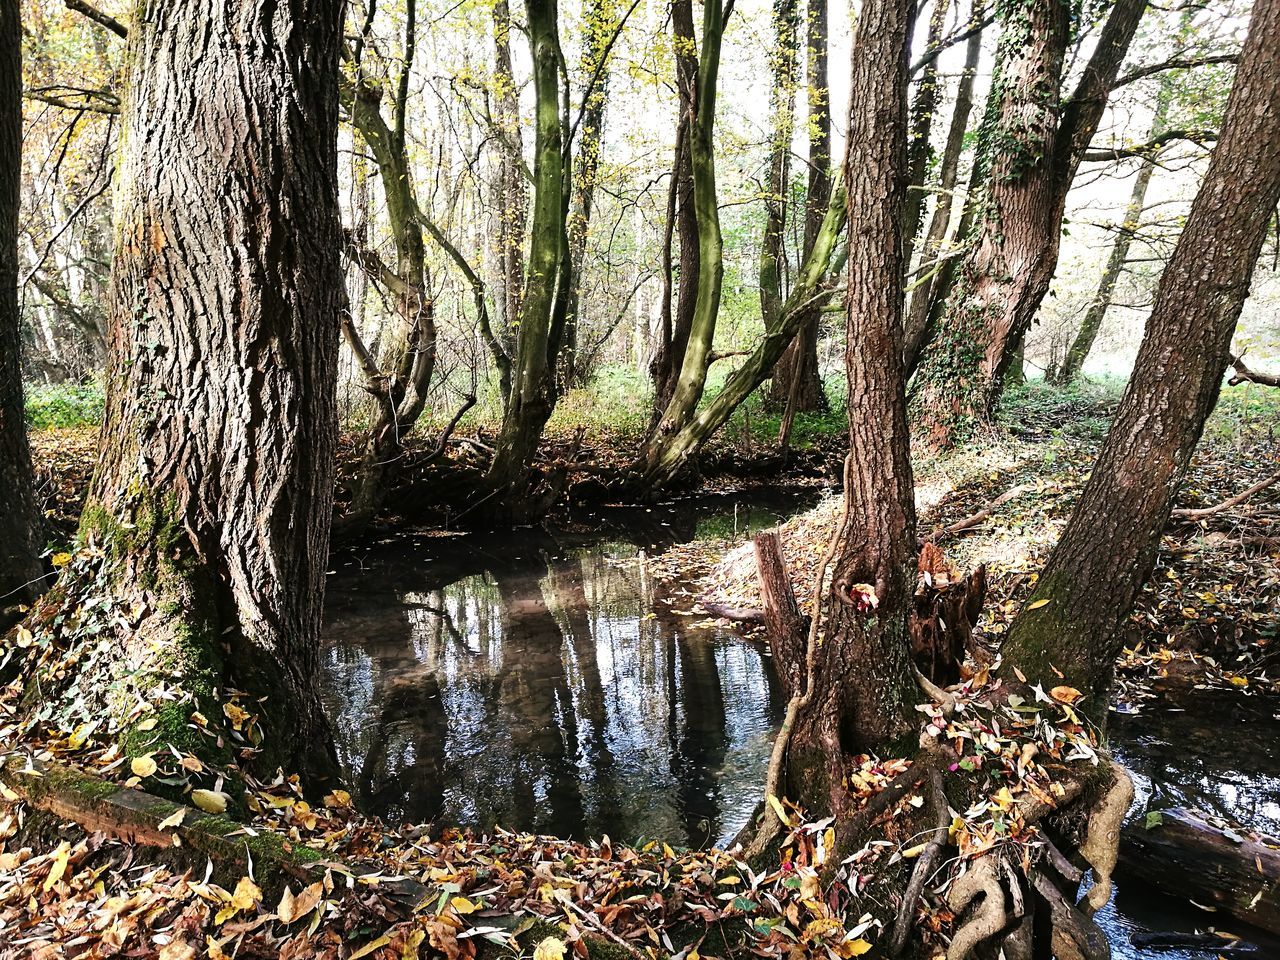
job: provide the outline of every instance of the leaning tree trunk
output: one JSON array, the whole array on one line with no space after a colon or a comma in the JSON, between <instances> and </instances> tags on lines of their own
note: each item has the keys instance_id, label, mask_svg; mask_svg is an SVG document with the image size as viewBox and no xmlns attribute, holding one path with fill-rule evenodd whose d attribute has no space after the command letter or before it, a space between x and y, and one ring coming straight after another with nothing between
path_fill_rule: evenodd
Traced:
<instances>
[{"instance_id":1,"label":"leaning tree trunk","mask_svg":"<svg viewBox=\"0 0 1280 960\"><path fill-rule=\"evenodd\" d=\"M1257 0L1217 145L1183 232L1161 280L1133 374L1084 491L1037 584L1031 601L1014 623L1004 647L1004 664L1018 666L1029 679L1069 684L1088 694L1094 718L1105 718L1108 691L1123 640L1122 625L1153 566L1164 526L1207 418L1217 400L1236 324L1270 220L1280 198L1280 0Z\"/></svg>"},{"instance_id":2,"label":"leaning tree trunk","mask_svg":"<svg viewBox=\"0 0 1280 960\"><path fill-rule=\"evenodd\" d=\"M525 274L523 251L527 224L528 191L523 176L523 154L519 107L519 92L515 84L510 38L512 24L508 0L495 0L493 11L495 53L494 80L495 170L489 192L496 222L491 232L490 252L493 265L493 288L496 306L497 335L507 353L511 353L519 321ZM505 389L502 402L508 402Z\"/></svg>"},{"instance_id":3,"label":"leaning tree trunk","mask_svg":"<svg viewBox=\"0 0 1280 960\"><path fill-rule=\"evenodd\" d=\"M129 82L122 113L126 132L118 165L107 405L96 470L82 515L80 538L101 552L101 566L79 559L60 584L67 604L109 595L124 620L107 655L94 657L99 639L90 637L80 669L60 692L57 675L43 678L41 696L62 699L62 722L95 721L133 753L168 752L168 743L207 759L225 759L234 739L205 737L189 719L197 710L215 727L235 689L246 693L242 707L265 736L250 765L268 774L278 763L317 783L334 771L332 744L315 686L333 490L336 437L335 388L342 276L336 178L338 50L341 21L339 0L279 4L265 0L174 0L141 8L129 31ZM33 630L57 630L60 620L36 615ZM77 613L92 620L92 604Z\"/></svg>"},{"instance_id":4,"label":"leaning tree trunk","mask_svg":"<svg viewBox=\"0 0 1280 960\"><path fill-rule=\"evenodd\" d=\"M40 555L40 518L35 499L32 467L26 431L21 364L20 320L17 293L17 247L21 165L22 119L21 32L18 0L0 0L0 501L5 507L0 512L0 631L8 627L16 617L7 611L36 597L42 571Z\"/></svg>"},{"instance_id":5,"label":"leaning tree trunk","mask_svg":"<svg viewBox=\"0 0 1280 960\"><path fill-rule=\"evenodd\" d=\"M691 0L673 0L671 7L672 30L675 41L676 78L679 113L664 246L664 287L662 305L662 326L651 369L654 388L653 405L654 424L670 402L683 361L697 303L700 269L697 214L695 209L690 127L695 110L698 64ZM679 283L673 283L671 256L673 232L679 243ZM676 293L674 306L672 294L674 285Z\"/></svg>"},{"instance_id":6,"label":"leaning tree trunk","mask_svg":"<svg viewBox=\"0 0 1280 960\"><path fill-rule=\"evenodd\" d=\"M827 0L809 0L807 11L807 30L808 178L802 260L809 260L818 241L830 197L831 185L830 171L831 125L829 102L828 64L829 54ZM822 382L818 353L818 346L823 303L816 303L805 307L798 334L776 365L770 390L770 401L777 405L785 405L784 421L788 423L796 411L826 410L828 405Z\"/></svg>"},{"instance_id":7,"label":"leaning tree trunk","mask_svg":"<svg viewBox=\"0 0 1280 960\"><path fill-rule=\"evenodd\" d=\"M1060 384L1070 383L1079 375L1091 350L1113 297L1115 287L1125 268L1131 243L1140 224L1147 192L1156 167L1156 156L1143 158L1133 186L1123 221L1119 226L1102 276L1092 301L1054 379ZM1166 77L1159 90L1151 131L1152 139L1162 133L1171 92L1171 84Z\"/></svg>"},{"instance_id":8,"label":"leaning tree trunk","mask_svg":"<svg viewBox=\"0 0 1280 960\"><path fill-rule=\"evenodd\" d=\"M976 28L967 41L964 66L958 82L949 130L939 169L935 206L920 255L918 272L909 285L911 295L905 320L904 357L908 376L913 372L921 350L928 337L928 320L935 293L941 276L951 263L930 265L942 252L951 221L961 156L973 102L973 87L981 52L983 30ZM985 6L984 0L974 0L969 23L975 26L983 21Z\"/></svg>"},{"instance_id":9,"label":"leaning tree trunk","mask_svg":"<svg viewBox=\"0 0 1280 960\"><path fill-rule=\"evenodd\" d=\"M796 675L803 689L793 692L771 767L771 779L782 760L786 776L769 785L770 792L801 802L811 817L834 815L841 821L851 815L853 799L845 781L848 757L861 752L897 755L897 748L910 747L916 689L910 666L908 623L915 583L915 519L901 344L902 213L905 199L907 52L914 6L913 0L866 0L862 8L852 53L851 108L845 169L848 188L849 249L846 368L849 392L850 453L846 462L844 511L833 578L824 606L826 622L811 625L804 664Z\"/></svg>"},{"instance_id":10,"label":"leaning tree trunk","mask_svg":"<svg viewBox=\"0 0 1280 960\"><path fill-rule=\"evenodd\" d=\"M925 352L913 383L912 409L930 445L939 449L957 443L990 418L1016 345L1023 339L1050 285L1058 257L1060 229L1068 193L1077 168L1105 110L1108 95L1146 5L1146 0L1116 0L1075 92L1064 102L1061 91L1066 51L1071 35L1069 5L1059 0L1034 0L1004 11L999 74L994 85L993 126L985 141L991 155L980 159L986 192L967 254L950 294L935 338Z\"/></svg>"},{"instance_id":11,"label":"leaning tree trunk","mask_svg":"<svg viewBox=\"0 0 1280 960\"><path fill-rule=\"evenodd\" d=\"M921 74L915 97L912 103L908 139L908 193L905 207L903 236L904 254L904 268L910 265L925 204L925 180L933 153L931 145L932 125L939 98L938 58L928 61ZM937 48L941 42L949 5L948 0L935 0L926 37L926 49Z\"/></svg>"}]
</instances>

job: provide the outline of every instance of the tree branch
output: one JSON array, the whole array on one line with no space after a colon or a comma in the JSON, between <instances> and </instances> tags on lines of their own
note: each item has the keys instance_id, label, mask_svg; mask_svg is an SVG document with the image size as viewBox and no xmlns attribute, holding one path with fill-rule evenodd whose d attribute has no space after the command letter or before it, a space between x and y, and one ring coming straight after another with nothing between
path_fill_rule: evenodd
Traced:
<instances>
[{"instance_id":1,"label":"tree branch","mask_svg":"<svg viewBox=\"0 0 1280 960\"><path fill-rule=\"evenodd\" d=\"M1237 63L1239 58L1237 53L1186 58L1174 58L1161 63L1146 65L1135 69L1117 79L1112 86L1112 90L1135 82L1160 72L1177 69L1189 69L1206 65L1226 63Z\"/></svg>"},{"instance_id":2,"label":"tree branch","mask_svg":"<svg viewBox=\"0 0 1280 960\"><path fill-rule=\"evenodd\" d=\"M1184 520L1199 520L1223 512L1241 504L1255 495L1280 481L1280 471L1277 471L1238 494L1216 505L1204 508L1179 508L1171 511L1171 516Z\"/></svg>"},{"instance_id":3,"label":"tree branch","mask_svg":"<svg viewBox=\"0 0 1280 960\"><path fill-rule=\"evenodd\" d=\"M1202 145L1206 142L1217 141L1217 131L1201 129L1176 129L1167 131L1142 144L1126 147L1105 148L1086 151L1081 159L1087 162L1103 162L1134 158L1148 159L1170 143L1182 140L1188 140Z\"/></svg>"},{"instance_id":4,"label":"tree branch","mask_svg":"<svg viewBox=\"0 0 1280 960\"><path fill-rule=\"evenodd\" d=\"M1255 372L1246 366L1241 356L1233 355L1228 356L1235 372L1229 380L1229 385L1234 386L1244 382L1251 382L1273 387L1280 386L1280 375Z\"/></svg>"},{"instance_id":5,"label":"tree branch","mask_svg":"<svg viewBox=\"0 0 1280 960\"><path fill-rule=\"evenodd\" d=\"M128 30L120 21L82 0L65 0L65 6L72 11L79 13L102 26L122 39L127 38Z\"/></svg>"}]
</instances>

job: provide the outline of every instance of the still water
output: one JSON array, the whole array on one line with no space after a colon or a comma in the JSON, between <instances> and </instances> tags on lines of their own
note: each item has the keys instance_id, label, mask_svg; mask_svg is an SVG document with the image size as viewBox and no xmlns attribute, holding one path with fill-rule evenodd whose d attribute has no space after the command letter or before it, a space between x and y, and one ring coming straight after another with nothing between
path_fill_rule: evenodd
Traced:
<instances>
[{"instance_id":1,"label":"still water","mask_svg":"<svg viewBox=\"0 0 1280 960\"><path fill-rule=\"evenodd\" d=\"M515 530L496 535L403 534L339 558L330 578L324 651L325 700L337 732L339 755L362 808L389 820L530 830L574 838L608 835L622 842L657 837L697 847L729 841L758 801L771 741L783 708L765 646L678 612L690 608L692 598L664 587L651 573L650 558L674 543L709 537L745 536L809 505L810 497L705 498L649 509L613 509L582 515L555 531ZM1138 715L1113 715L1111 746L1135 775L1139 796L1133 817L1147 808L1186 804L1274 833L1280 831L1280 703L1230 692L1195 691L1147 704ZM1123 886L1101 918L1117 957L1187 960L1210 953L1141 951L1128 942L1133 932L1203 929L1220 919L1184 904Z\"/></svg>"}]
</instances>

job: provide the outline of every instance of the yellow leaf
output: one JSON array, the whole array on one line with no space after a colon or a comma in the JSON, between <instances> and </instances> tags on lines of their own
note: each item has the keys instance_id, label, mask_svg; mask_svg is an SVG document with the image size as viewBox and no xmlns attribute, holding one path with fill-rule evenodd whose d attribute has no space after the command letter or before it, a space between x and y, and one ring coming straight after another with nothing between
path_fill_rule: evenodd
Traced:
<instances>
[{"instance_id":1,"label":"yellow leaf","mask_svg":"<svg viewBox=\"0 0 1280 960\"><path fill-rule=\"evenodd\" d=\"M228 797L224 792L203 789L194 789L191 794L191 798L196 807L207 813L214 814L221 814L227 809Z\"/></svg>"},{"instance_id":2,"label":"yellow leaf","mask_svg":"<svg viewBox=\"0 0 1280 960\"><path fill-rule=\"evenodd\" d=\"M69 842L63 841L55 851L49 873L42 887L42 891L47 893L61 880L66 870L69 861L70 847Z\"/></svg>"},{"instance_id":3,"label":"yellow leaf","mask_svg":"<svg viewBox=\"0 0 1280 960\"><path fill-rule=\"evenodd\" d=\"M908 859L915 858L925 851L928 845L927 843L923 843L902 851L902 857Z\"/></svg>"},{"instance_id":4,"label":"yellow leaf","mask_svg":"<svg viewBox=\"0 0 1280 960\"><path fill-rule=\"evenodd\" d=\"M781 822L788 827L792 825L788 815L780 800L772 794L767 794L766 798L768 802Z\"/></svg>"},{"instance_id":5,"label":"yellow leaf","mask_svg":"<svg viewBox=\"0 0 1280 960\"><path fill-rule=\"evenodd\" d=\"M158 722L156 718L150 717L137 724L136 729L141 732L147 732L152 730L156 727Z\"/></svg>"},{"instance_id":6,"label":"yellow leaf","mask_svg":"<svg viewBox=\"0 0 1280 960\"><path fill-rule=\"evenodd\" d=\"M324 797L324 806L332 808L346 807L351 805L351 798L348 792L340 789L336 789Z\"/></svg>"},{"instance_id":7,"label":"yellow leaf","mask_svg":"<svg viewBox=\"0 0 1280 960\"><path fill-rule=\"evenodd\" d=\"M1050 603L1052 599L1048 598L1038 600L1031 603L1026 607L1026 611L1038 609Z\"/></svg>"},{"instance_id":8,"label":"yellow leaf","mask_svg":"<svg viewBox=\"0 0 1280 960\"><path fill-rule=\"evenodd\" d=\"M736 885L741 883L741 878L733 874L719 879L719 884L730 885Z\"/></svg>"},{"instance_id":9,"label":"yellow leaf","mask_svg":"<svg viewBox=\"0 0 1280 960\"><path fill-rule=\"evenodd\" d=\"M138 757L133 759L130 764L130 768L133 774L138 777L143 778L149 777L156 773L157 769L157 765L150 755Z\"/></svg>"},{"instance_id":10,"label":"yellow leaf","mask_svg":"<svg viewBox=\"0 0 1280 960\"><path fill-rule=\"evenodd\" d=\"M872 947L871 943L864 939L860 938L848 942L842 951L845 956L851 957L855 957L863 955L870 951Z\"/></svg>"},{"instance_id":11,"label":"yellow leaf","mask_svg":"<svg viewBox=\"0 0 1280 960\"><path fill-rule=\"evenodd\" d=\"M53 554L51 558L51 562L53 566L60 568L70 563L72 559L72 555L67 552L59 552Z\"/></svg>"},{"instance_id":12,"label":"yellow leaf","mask_svg":"<svg viewBox=\"0 0 1280 960\"><path fill-rule=\"evenodd\" d=\"M163 830L171 828L175 828L181 824L188 808L184 807L180 807L175 813L158 824L158 829Z\"/></svg>"},{"instance_id":13,"label":"yellow leaf","mask_svg":"<svg viewBox=\"0 0 1280 960\"><path fill-rule=\"evenodd\" d=\"M478 905L465 897L460 896L456 896L451 899L450 903L454 910L459 914L466 915L474 912L480 908Z\"/></svg>"},{"instance_id":14,"label":"yellow leaf","mask_svg":"<svg viewBox=\"0 0 1280 960\"><path fill-rule=\"evenodd\" d=\"M223 713L231 722L234 729L238 731L242 729L244 722L249 719L249 713L234 703L228 703L223 705Z\"/></svg>"},{"instance_id":15,"label":"yellow leaf","mask_svg":"<svg viewBox=\"0 0 1280 960\"><path fill-rule=\"evenodd\" d=\"M563 960L566 949L565 942L554 936L543 939L535 948L533 960Z\"/></svg>"},{"instance_id":16,"label":"yellow leaf","mask_svg":"<svg viewBox=\"0 0 1280 960\"><path fill-rule=\"evenodd\" d=\"M1236 675L1228 677L1230 683L1238 687L1246 687L1249 685L1249 681L1247 677Z\"/></svg>"},{"instance_id":17,"label":"yellow leaf","mask_svg":"<svg viewBox=\"0 0 1280 960\"><path fill-rule=\"evenodd\" d=\"M1061 703L1069 704L1073 704L1083 696L1082 692L1072 687L1066 686L1058 686L1051 689L1050 693L1051 697Z\"/></svg>"},{"instance_id":18,"label":"yellow leaf","mask_svg":"<svg viewBox=\"0 0 1280 960\"><path fill-rule=\"evenodd\" d=\"M390 944L390 937L384 934L375 940L366 945L351 955L349 960L357 960L372 953L384 946Z\"/></svg>"}]
</instances>

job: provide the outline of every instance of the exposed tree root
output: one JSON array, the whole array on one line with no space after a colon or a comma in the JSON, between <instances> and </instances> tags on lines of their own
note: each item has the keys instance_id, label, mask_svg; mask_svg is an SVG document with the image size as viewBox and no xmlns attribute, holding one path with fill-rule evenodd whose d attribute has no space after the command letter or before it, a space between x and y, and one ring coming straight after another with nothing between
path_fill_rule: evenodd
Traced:
<instances>
[{"instance_id":1,"label":"exposed tree root","mask_svg":"<svg viewBox=\"0 0 1280 960\"><path fill-rule=\"evenodd\" d=\"M950 816L941 769L933 768L930 773L930 795L935 828L926 848L917 861L898 910L888 951L890 956L899 956L905 946L913 925L917 906L927 881L933 870L947 838Z\"/></svg>"},{"instance_id":2,"label":"exposed tree root","mask_svg":"<svg viewBox=\"0 0 1280 960\"><path fill-rule=\"evenodd\" d=\"M981 942L1000 933L1008 927L1011 917L1005 905L1005 896L996 855L992 855L975 861L966 873L956 880L947 897L947 904L957 916L976 903L968 919L956 931L946 955L946 960L968 960Z\"/></svg>"},{"instance_id":3,"label":"exposed tree root","mask_svg":"<svg viewBox=\"0 0 1280 960\"><path fill-rule=\"evenodd\" d=\"M1108 903L1112 888L1112 876L1118 859L1120 834L1123 820L1134 800L1134 786L1126 771L1118 764L1112 761L1111 766L1114 778L1112 785L1092 810L1088 819L1086 839L1080 848L1080 853L1093 868L1094 882L1084 901L1084 908L1090 917Z\"/></svg>"}]
</instances>

